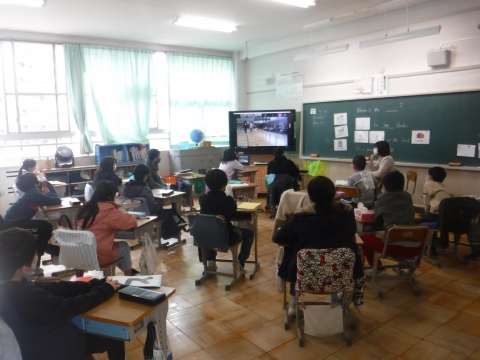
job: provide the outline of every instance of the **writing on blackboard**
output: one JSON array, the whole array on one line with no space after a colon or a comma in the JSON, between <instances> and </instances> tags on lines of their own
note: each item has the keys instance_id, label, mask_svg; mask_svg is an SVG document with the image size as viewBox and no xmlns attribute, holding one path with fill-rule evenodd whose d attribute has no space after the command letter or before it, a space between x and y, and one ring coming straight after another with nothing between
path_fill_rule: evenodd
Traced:
<instances>
[{"instance_id":1,"label":"writing on blackboard","mask_svg":"<svg viewBox=\"0 0 480 360\"><path fill-rule=\"evenodd\" d=\"M374 120L373 125L374 129L375 128L379 126L378 123L377 124Z\"/></svg>"},{"instance_id":2,"label":"writing on blackboard","mask_svg":"<svg viewBox=\"0 0 480 360\"><path fill-rule=\"evenodd\" d=\"M327 125L327 115L318 115L316 116L312 116L312 125L316 127L326 127Z\"/></svg>"},{"instance_id":3,"label":"writing on blackboard","mask_svg":"<svg viewBox=\"0 0 480 360\"><path fill-rule=\"evenodd\" d=\"M397 138L393 138L392 142L394 143L398 142L398 139Z\"/></svg>"},{"instance_id":4,"label":"writing on blackboard","mask_svg":"<svg viewBox=\"0 0 480 360\"><path fill-rule=\"evenodd\" d=\"M367 109L357 108L357 113L366 113L367 111Z\"/></svg>"},{"instance_id":5,"label":"writing on blackboard","mask_svg":"<svg viewBox=\"0 0 480 360\"><path fill-rule=\"evenodd\" d=\"M402 137L402 143L410 143L410 138L406 138Z\"/></svg>"},{"instance_id":6,"label":"writing on blackboard","mask_svg":"<svg viewBox=\"0 0 480 360\"><path fill-rule=\"evenodd\" d=\"M408 128L408 125L404 123L398 122L396 124L396 128Z\"/></svg>"}]
</instances>

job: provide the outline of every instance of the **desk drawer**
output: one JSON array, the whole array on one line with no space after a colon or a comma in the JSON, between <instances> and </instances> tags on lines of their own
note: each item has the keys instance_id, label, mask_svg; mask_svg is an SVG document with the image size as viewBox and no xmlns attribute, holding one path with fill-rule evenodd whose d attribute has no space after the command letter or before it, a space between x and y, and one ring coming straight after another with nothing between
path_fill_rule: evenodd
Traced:
<instances>
[{"instance_id":1,"label":"desk drawer","mask_svg":"<svg viewBox=\"0 0 480 360\"><path fill-rule=\"evenodd\" d=\"M119 325L112 324L91 320L85 320L85 332L101 335L110 337L122 340L129 341L130 339L130 335L127 327Z\"/></svg>"}]
</instances>

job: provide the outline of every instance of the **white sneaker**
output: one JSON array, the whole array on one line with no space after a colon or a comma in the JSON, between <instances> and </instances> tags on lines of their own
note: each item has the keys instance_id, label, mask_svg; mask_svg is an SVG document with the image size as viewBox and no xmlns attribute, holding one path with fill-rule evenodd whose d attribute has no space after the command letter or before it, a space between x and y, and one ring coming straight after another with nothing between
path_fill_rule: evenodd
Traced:
<instances>
[{"instance_id":1,"label":"white sneaker","mask_svg":"<svg viewBox=\"0 0 480 360\"><path fill-rule=\"evenodd\" d=\"M208 260L207 263L207 270L212 271L216 271L218 268L216 264L216 261L212 260Z\"/></svg>"},{"instance_id":2,"label":"white sneaker","mask_svg":"<svg viewBox=\"0 0 480 360\"><path fill-rule=\"evenodd\" d=\"M239 262L238 265L238 269L240 273L245 274L247 273L246 269L243 267L242 266Z\"/></svg>"},{"instance_id":3,"label":"white sneaker","mask_svg":"<svg viewBox=\"0 0 480 360\"><path fill-rule=\"evenodd\" d=\"M289 305L288 310L288 316L296 316L296 308L292 306Z\"/></svg>"},{"instance_id":4,"label":"white sneaker","mask_svg":"<svg viewBox=\"0 0 480 360\"><path fill-rule=\"evenodd\" d=\"M365 270L365 275L368 277L373 277L373 269L369 269ZM377 268L377 275L382 275L386 274L386 269L380 269L378 270Z\"/></svg>"}]
</instances>

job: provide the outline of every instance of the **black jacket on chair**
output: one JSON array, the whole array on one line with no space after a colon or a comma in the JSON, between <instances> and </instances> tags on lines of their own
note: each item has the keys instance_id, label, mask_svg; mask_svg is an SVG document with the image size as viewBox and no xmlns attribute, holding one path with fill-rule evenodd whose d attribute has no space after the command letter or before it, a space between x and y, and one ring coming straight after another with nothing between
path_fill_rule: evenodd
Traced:
<instances>
[{"instance_id":1,"label":"black jacket on chair","mask_svg":"<svg viewBox=\"0 0 480 360\"><path fill-rule=\"evenodd\" d=\"M298 190L298 185L293 177L289 175L285 174L281 174L279 175L275 175L274 181L268 186L267 191L267 204L270 206L275 206L279 205L281 195L285 191L291 189Z\"/></svg>"},{"instance_id":2,"label":"black jacket on chair","mask_svg":"<svg viewBox=\"0 0 480 360\"><path fill-rule=\"evenodd\" d=\"M440 236L440 241L442 248L448 247L449 236L449 232L464 234L468 233L472 224L472 222L480 213L480 202L470 197L453 197L444 199L440 202L438 218L437 222L441 233Z\"/></svg>"}]
</instances>

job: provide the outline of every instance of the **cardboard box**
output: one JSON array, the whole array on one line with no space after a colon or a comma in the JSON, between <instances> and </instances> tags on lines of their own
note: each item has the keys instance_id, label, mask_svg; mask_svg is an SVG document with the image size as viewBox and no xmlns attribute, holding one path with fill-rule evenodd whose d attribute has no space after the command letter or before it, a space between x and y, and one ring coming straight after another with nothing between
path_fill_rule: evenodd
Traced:
<instances>
[{"instance_id":1,"label":"cardboard box","mask_svg":"<svg viewBox=\"0 0 480 360\"><path fill-rule=\"evenodd\" d=\"M206 147L207 148L211 147L211 141L203 141L202 146L202 147Z\"/></svg>"},{"instance_id":2,"label":"cardboard box","mask_svg":"<svg viewBox=\"0 0 480 360\"><path fill-rule=\"evenodd\" d=\"M369 210L365 208L358 208L354 209L355 218L362 221L373 221L374 219L374 212L373 210Z\"/></svg>"}]
</instances>

